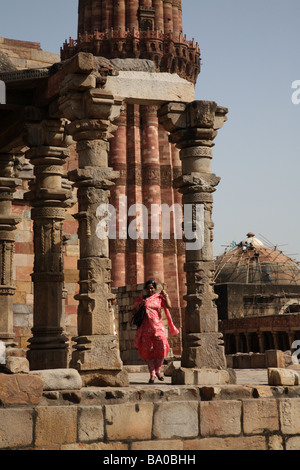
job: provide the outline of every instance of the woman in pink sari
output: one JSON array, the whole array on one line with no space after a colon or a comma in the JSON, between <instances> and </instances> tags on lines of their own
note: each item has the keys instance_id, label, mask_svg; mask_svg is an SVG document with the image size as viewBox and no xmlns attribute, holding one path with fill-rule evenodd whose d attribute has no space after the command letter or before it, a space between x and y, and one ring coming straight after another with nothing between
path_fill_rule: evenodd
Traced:
<instances>
[{"instance_id":1,"label":"woman in pink sari","mask_svg":"<svg viewBox=\"0 0 300 470\"><path fill-rule=\"evenodd\" d=\"M163 308L165 312L168 323L169 330L171 335L176 335L179 333L178 329L174 326L169 309L171 305L168 294L164 290L156 294L156 282L151 280L146 282L145 287L147 295L138 297L132 309L133 316L144 304L146 313L142 324L138 329L133 344L138 350L140 356L147 361L148 368L150 373L150 378L149 383L153 384L156 376L161 381L165 380L160 373L164 358L168 356L169 346L166 329L162 322L161 309Z\"/></svg>"}]
</instances>

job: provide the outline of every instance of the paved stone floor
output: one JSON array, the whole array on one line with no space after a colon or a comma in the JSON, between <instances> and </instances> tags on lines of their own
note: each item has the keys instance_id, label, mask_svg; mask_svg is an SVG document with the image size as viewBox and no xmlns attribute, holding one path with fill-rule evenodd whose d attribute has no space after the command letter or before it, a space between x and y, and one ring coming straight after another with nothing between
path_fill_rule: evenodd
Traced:
<instances>
[{"instance_id":1,"label":"paved stone floor","mask_svg":"<svg viewBox=\"0 0 300 470\"><path fill-rule=\"evenodd\" d=\"M237 378L237 384L242 385L268 385L267 369L238 369L240 370L235 370ZM129 372L130 387L139 386L142 384L148 384L149 374L143 371L141 372ZM166 386L171 385L171 377L165 377L164 382L161 382L156 379L155 384L161 386Z\"/></svg>"}]
</instances>

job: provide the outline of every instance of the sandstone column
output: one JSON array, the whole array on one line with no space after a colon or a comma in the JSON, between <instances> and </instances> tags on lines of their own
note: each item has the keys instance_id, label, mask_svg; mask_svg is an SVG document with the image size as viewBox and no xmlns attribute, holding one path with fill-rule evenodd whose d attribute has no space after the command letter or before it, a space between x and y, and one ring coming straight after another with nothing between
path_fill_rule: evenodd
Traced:
<instances>
[{"instance_id":1,"label":"sandstone column","mask_svg":"<svg viewBox=\"0 0 300 470\"><path fill-rule=\"evenodd\" d=\"M65 132L65 120L57 119L50 119L39 122L28 123L27 143L31 148L26 153L26 157L34 166L35 181L30 192L25 194L25 198L30 201L32 208L33 229L34 235L34 267L32 277L34 285L34 322L32 330L33 336L29 341L30 345L27 355L31 370L44 369L67 368L68 346L67 339L64 333L63 305L62 304L64 275L63 270L63 221L65 217L65 209L72 194L71 190L62 188L63 166L69 154L67 147L70 141Z\"/></svg>"},{"instance_id":2,"label":"sandstone column","mask_svg":"<svg viewBox=\"0 0 300 470\"><path fill-rule=\"evenodd\" d=\"M201 101L196 101L189 104L180 104L170 103L162 107L159 113L160 121L170 133L170 141L180 149L180 156L182 163L182 175L174 181L174 186L178 187L183 196L182 202L184 206L184 225L186 249L186 259L185 270L187 278L187 294L185 298L187 303L185 317L185 336L183 345L182 364L181 373L177 375L176 383L186 383L190 381L194 383L201 383L200 369L218 370L226 368L226 363L222 335L218 331L218 320L213 283L214 266L212 249L213 231L212 213L213 193L220 180L217 176L211 173L211 165L213 141L217 135L217 131L223 124L226 119L227 108L218 107L215 102ZM227 374L219 374L216 381L221 381ZM193 373L188 373L184 370L191 369Z\"/></svg>"},{"instance_id":3,"label":"sandstone column","mask_svg":"<svg viewBox=\"0 0 300 470\"><path fill-rule=\"evenodd\" d=\"M142 106L142 163L143 185L143 194L144 204L148 212L148 233L146 233L145 247L146 247L144 256L145 262L145 280L153 279L159 282L164 282L163 255L163 242L160 231L161 227L160 221L156 221L156 225L151 223L155 217L153 205L160 206L161 202L161 185L160 172L159 149L158 127L157 106Z\"/></svg>"},{"instance_id":4,"label":"sandstone column","mask_svg":"<svg viewBox=\"0 0 300 470\"><path fill-rule=\"evenodd\" d=\"M13 327L13 296L15 292L15 288L13 284L12 267L14 250L15 234L16 226L22 220L11 213L13 196L16 186L21 185L21 180L14 178L13 163L13 155L7 154L1 154L0 157L0 341L4 342L7 348L12 344L14 336Z\"/></svg>"},{"instance_id":5,"label":"sandstone column","mask_svg":"<svg viewBox=\"0 0 300 470\"><path fill-rule=\"evenodd\" d=\"M76 343L72 357L71 366L80 372L84 385L111 386L121 386L128 385L128 378L120 358L119 347L113 328L112 300L116 297L111 293L111 261L109 257L109 241L104 232L102 223L107 215L105 208L109 202L110 189L120 174L108 166L109 141L117 127L110 124L120 114L122 102L96 88L95 75L81 73L79 69L77 75L69 74L62 83L60 104L61 112L71 121L67 130L77 143L78 161L79 168L69 173L69 178L74 181L78 191L77 195L79 210L76 216L79 222L80 256L78 263L80 292L75 298L79 300L78 315L78 337L74 338ZM94 61L92 56L86 56L87 63Z\"/></svg>"}]
</instances>

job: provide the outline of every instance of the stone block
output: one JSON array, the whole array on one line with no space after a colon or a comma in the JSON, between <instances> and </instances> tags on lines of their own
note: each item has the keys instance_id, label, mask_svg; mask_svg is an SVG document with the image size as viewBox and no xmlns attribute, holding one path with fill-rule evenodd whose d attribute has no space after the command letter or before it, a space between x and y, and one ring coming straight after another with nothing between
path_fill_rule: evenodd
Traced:
<instances>
[{"instance_id":1,"label":"stone block","mask_svg":"<svg viewBox=\"0 0 300 470\"><path fill-rule=\"evenodd\" d=\"M266 365L265 354L261 353L254 353L250 355L250 368L257 369L262 369L266 367Z\"/></svg>"},{"instance_id":2,"label":"stone block","mask_svg":"<svg viewBox=\"0 0 300 470\"><path fill-rule=\"evenodd\" d=\"M269 368L284 368L285 366L285 359L283 351L279 350L269 350L265 351L265 359L266 367Z\"/></svg>"},{"instance_id":3,"label":"stone block","mask_svg":"<svg viewBox=\"0 0 300 470\"><path fill-rule=\"evenodd\" d=\"M239 354L238 357L238 368L241 369L250 369L251 367L251 362L249 354Z\"/></svg>"},{"instance_id":4,"label":"stone block","mask_svg":"<svg viewBox=\"0 0 300 470\"><path fill-rule=\"evenodd\" d=\"M161 439L191 438L198 436L199 431L198 416L199 416L198 409L198 403L191 402L187 403L181 402L174 402L170 403L163 403L159 405L154 414L153 429L153 433L156 438Z\"/></svg>"},{"instance_id":5,"label":"stone block","mask_svg":"<svg viewBox=\"0 0 300 470\"><path fill-rule=\"evenodd\" d=\"M230 370L226 369L222 370L216 369L196 369L180 367L180 368L174 370L172 377L172 384L179 385L220 385L234 383L235 381L234 372Z\"/></svg>"},{"instance_id":6,"label":"stone block","mask_svg":"<svg viewBox=\"0 0 300 470\"><path fill-rule=\"evenodd\" d=\"M300 399L294 398L284 399L279 400L279 412L281 428L281 433L291 435L296 434L300 434Z\"/></svg>"},{"instance_id":7,"label":"stone block","mask_svg":"<svg viewBox=\"0 0 300 470\"><path fill-rule=\"evenodd\" d=\"M133 442L131 446L131 450L134 451L145 451L168 450L179 451L183 450L184 442L181 440L161 440L157 441L149 441Z\"/></svg>"},{"instance_id":8,"label":"stone block","mask_svg":"<svg viewBox=\"0 0 300 470\"><path fill-rule=\"evenodd\" d=\"M179 361L171 361L166 368L164 372L164 375L167 376L172 376L175 370L179 369L181 366L181 362Z\"/></svg>"},{"instance_id":9,"label":"stone block","mask_svg":"<svg viewBox=\"0 0 300 470\"><path fill-rule=\"evenodd\" d=\"M0 371L3 367L4 371L13 374L29 373L29 361L24 357L17 357L11 356L6 358L6 362L5 366L0 367Z\"/></svg>"},{"instance_id":10,"label":"stone block","mask_svg":"<svg viewBox=\"0 0 300 470\"><path fill-rule=\"evenodd\" d=\"M110 441L135 440L151 440L152 431L153 411L154 405L151 403L143 403L139 404L122 404L118 406L112 405L105 405L105 423L107 439Z\"/></svg>"},{"instance_id":11,"label":"stone block","mask_svg":"<svg viewBox=\"0 0 300 470\"><path fill-rule=\"evenodd\" d=\"M28 374L0 374L0 405L38 405L41 400L43 392L43 382L42 378L36 376L32 376Z\"/></svg>"},{"instance_id":12,"label":"stone block","mask_svg":"<svg viewBox=\"0 0 300 470\"><path fill-rule=\"evenodd\" d=\"M276 399L257 399L255 400L252 399L248 400L243 400L243 422L244 432L247 434L261 434L267 430L272 432L279 431L279 418Z\"/></svg>"},{"instance_id":13,"label":"stone block","mask_svg":"<svg viewBox=\"0 0 300 470\"><path fill-rule=\"evenodd\" d=\"M103 410L102 406L87 406L79 409L78 430L78 435L81 442L95 441L103 439L104 435L104 423Z\"/></svg>"},{"instance_id":14,"label":"stone block","mask_svg":"<svg viewBox=\"0 0 300 470\"><path fill-rule=\"evenodd\" d=\"M29 375L35 375L39 376L43 379L44 383L44 387L43 387L45 391L56 390L80 390L82 387L82 380L77 370L73 369L49 369L47 370L39 370L31 371Z\"/></svg>"},{"instance_id":15,"label":"stone block","mask_svg":"<svg viewBox=\"0 0 300 470\"><path fill-rule=\"evenodd\" d=\"M298 385L299 383L299 373L297 373L297 371L289 369L277 368L268 368L268 383L269 385L278 386L291 386Z\"/></svg>"},{"instance_id":16,"label":"stone block","mask_svg":"<svg viewBox=\"0 0 300 470\"><path fill-rule=\"evenodd\" d=\"M37 410L35 433L35 445L39 446L60 444L75 443L77 439L77 406L47 406L45 407L41 406L35 409Z\"/></svg>"},{"instance_id":17,"label":"stone block","mask_svg":"<svg viewBox=\"0 0 300 470\"><path fill-rule=\"evenodd\" d=\"M184 451L191 451L208 450L215 451L238 450L242 451L249 450L257 450L255 451L267 450L268 448L265 436L243 436L239 437L213 438L206 438L194 440L188 440L184 441Z\"/></svg>"},{"instance_id":18,"label":"stone block","mask_svg":"<svg viewBox=\"0 0 300 470\"><path fill-rule=\"evenodd\" d=\"M287 451L291 451L300 450L300 436L293 436L295 437L291 437L286 440L286 449Z\"/></svg>"},{"instance_id":19,"label":"stone block","mask_svg":"<svg viewBox=\"0 0 300 470\"><path fill-rule=\"evenodd\" d=\"M0 409L0 449L9 449L17 447L31 446L33 439L33 410L31 409L19 408L21 409Z\"/></svg>"},{"instance_id":20,"label":"stone block","mask_svg":"<svg viewBox=\"0 0 300 470\"><path fill-rule=\"evenodd\" d=\"M177 74L159 73L144 72L138 71L120 71L118 76L108 76L106 84L104 89L116 96L124 97L128 103L137 103L147 105L160 105L169 101L176 102L190 102L194 100L195 94L194 85L186 80L180 78Z\"/></svg>"},{"instance_id":21,"label":"stone block","mask_svg":"<svg viewBox=\"0 0 300 470\"><path fill-rule=\"evenodd\" d=\"M230 400L221 401L201 402L200 405L200 432L202 437L217 436L239 435L241 432L241 422L242 404L240 401Z\"/></svg>"}]
</instances>

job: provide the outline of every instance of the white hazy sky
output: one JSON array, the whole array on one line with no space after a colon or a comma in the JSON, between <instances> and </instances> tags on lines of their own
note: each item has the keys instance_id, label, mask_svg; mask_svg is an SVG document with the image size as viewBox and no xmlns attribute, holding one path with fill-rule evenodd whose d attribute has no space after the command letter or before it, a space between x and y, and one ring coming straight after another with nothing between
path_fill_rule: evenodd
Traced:
<instances>
[{"instance_id":1,"label":"white hazy sky","mask_svg":"<svg viewBox=\"0 0 300 470\"><path fill-rule=\"evenodd\" d=\"M292 82L300 79L300 30L299 26L300 10L300 0L182 0L183 6L184 30L190 40L194 38L200 45L202 57L202 69L196 89L196 99L214 100L220 105L229 107L228 120L215 141L213 171L222 178L215 194L214 213L215 232L214 255L220 254L226 244L243 239L248 231L253 231L258 237L262 236L294 258L300 260L299 174L300 142L300 105L292 104ZM38 42L44 50L58 53L65 39L71 37L76 38L78 0L10 0L1 11L0 24L0 36Z\"/></svg>"}]
</instances>

